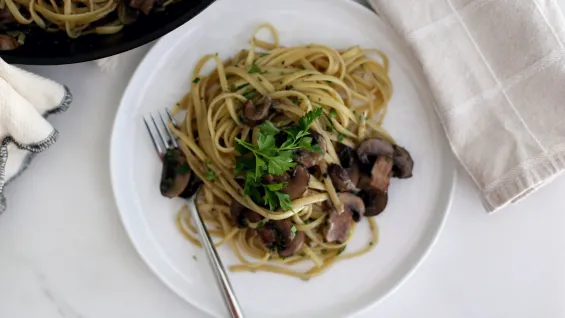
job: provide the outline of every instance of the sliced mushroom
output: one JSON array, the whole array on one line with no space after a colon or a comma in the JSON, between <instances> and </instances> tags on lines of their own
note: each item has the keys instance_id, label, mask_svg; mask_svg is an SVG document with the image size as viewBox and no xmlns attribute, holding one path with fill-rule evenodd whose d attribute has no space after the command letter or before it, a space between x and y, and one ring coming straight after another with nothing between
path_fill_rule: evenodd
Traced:
<instances>
[{"instance_id":1,"label":"sliced mushroom","mask_svg":"<svg viewBox=\"0 0 565 318\"><path fill-rule=\"evenodd\" d=\"M315 166L323 157L323 154L317 152L306 150L299 150L295 152L294 156L294 160L306 168L310 168Z\"/></svg>"},{"instance_id":2,"label":"sliced mushroom","mask_svg":"<svg viewBox=\"0 0 565 318\"><path fill-rule=\"evenodd\" d=\"M260 229L257 229L257 232L263 243L267 248L273 248L277 238L277 234L275 230L272 226L270 222L266 224Z\"/></svg>"},{"instance_id":3,"label":"sliced mushroom","mask_svg":"<svg viewBox=\"0 0 565 318\"><path fill-rule=\"evenodd\" d=\"M300 165L296 165L292 172L288 177L287 181L278 181L281 182L288 182L287 186L281 190L284 193L289 194L291 201L301 197L305 193L308 188L309 181L310 179L310 175L307 169ZM272 176L268 179L282 180L278 178L286 179L284 176ZM277 182L268 182L271 183L279 183Z\"/></svg>"},{"instance_id":4,"label":"sliced mushroom","mask_svg":"<svg viewBox=\"0 0 565 318\"><path fill-rule=\"evenodd\" d=\"M337 190L341 192L353 191L357 190L350 177L346 170L338 164L329 164L327 171L332 181L332 183Z\"/></svg>"},{"instance_id":5,"label":"sliced mushroom","mask_svg":"<svg viewBox=\"0 0 565 318\"><path fill-rule=\"evenodd\" d=\"M392 171L392 176L403 179L412 177L412 172L414 163L412 158L409 152L404 148L398 145L394 145L394 159L393 161L394 165Z\"/></svg>"},{"instance_id":6,"label":"sliced mushroom","mask_svg":"<svg viewBox=\"0 0 565 318\"><path fill-rule=\"evenodd\" d=\"M137 19L139 15L139 10L127 5L124 1L120 1L118 5L117 12L118 18L121 23L125 25L128 25L134 23Z\"/></svg>"},{"instance_id":7,"label":"sliced mushroom","mask_svg":"<svg viewBox=\"0 0 565 318\"><path fill-rule=\"evenodd\" d=\"M176 148L174 149L168 149L163 157L163 165L161 177L160 188L161 194L166 197L172 198L176 197L182 193L188 185L192 172L182 151Z\"/></svg>"},{"instance_id":8,"label":"sliced mushroom","mask_svg":"<svg viewBox=\"0 0 565 318\"><path fill-rule=\"evenodd\" d=\"M256 223L262 220L263 218L261 215L249 209L240 203L236 200L233 200L230 206L230 213L233 220L237 227L242 228L247 227L247 220L252 223Z\"/></svg>"},{"instance_id":9,"label":"sliced mushroom","mask_svg":"<svg viewBox=\"0 0 565 318\"><path fill-rule=\"evenodd\" d=\"M343 145L341 150L340 150L338 155L342 166L347 172L351 181L356 188L360 177L359 164L355 151L353 148Z\"/></svg>"},{"instance_id":10,"label":"sliced mushroom","mask_svg":"<svg viewBox=\"0 0 565 318\"><path fill-rule=\"evenodd\" d=\"M277 245L279 249L285 249L290 246L295 234L292 231L292 223L287 219L279 220L270 222L277 233Z\"/></svg>"},{"instance_id":11,"label":"sliced mushroom","mask_svg":"<svg viewBox=\"0 0 565 318\"><path fill-rule=\"evenodd\" d=\"M262 242L264 243L267 248L278 248L279 250L283 250L289 247L293 241L294 235L292 232L292 223L288 220L278 220L276 221L270 221L265 224L259 229L257 229L257 232L261 238Z\"/></svg>"},{"instance_id":12,"label":"sliced mushroom","mask_svg":"<svg viewBox=\"0 0 565 318\"><path fill-rule=\"evenodd\" d=\"M364 216L365 212L365 205L362 199L356 195L349 193L337 193L340 200L344 205L345 212L350 212L354 221L359 222L360 218Z\"/></svg>"},{"instance_id":13,"label":"sliced mushroom","mask_svg":"<svg viewBox=\"0 0 565 318\"><path fill-rule=\"evenodd\" d=\"M266 175L263 177L265 182L269 184L281 183L285 183L289 182L290 177L291 176L287 173L284 174L279 176L280 175L274 175L270 174Z\"/></svg>"},{"instance_id":14,"label":"sliced mushroom","mask_svg":"<svg viewBox=\"0 0 565 318\"><path fill-rule=\"evenodd\" d=\"M245 123L251 126L255 126L267 119L273 102L271 98L267 96L265 96L255 102L248 100L245 103L243 109L243 115Z\"/></svg>"},{"instance_id":15,"label":"sliced mushroom","mask_svg":"<svg viewBox=\"0 0 565 318\"><path fill-rule=\"evenodd\" d=\"M10 36L0 34L0 51L11 50L16 49L19 45L16 39Z\"/></svg>"},{"instance_id":16,"label":"sliced mushroom","mask_svg":"<svg viewBox=\"0 0 565 318\"><path fill-rule=\"evenodd\" d=\"M370 184L371 188L377 189L386 192L388 189L390 182L390 178L392 171L393 164L393 160L391 157L380 155L376 159L371 170L371 180Z\"/></svg>"},{"instance_id":17,"label":"sliced mushroom","mask_svg":"<svg viewBox=\"0 0 565 318\"><path fill-rule=\"evenodd\" d=\"M0 26L4 26L7 24L13 23L17 22L10 10L9 10L7 6L3 7L5 8L0 9Z\"/></svg>"},{"instance_id":18,"label":"sliced mushroom","mask_svg":"<svg viewBox=\"0 0 565 318\"><path fill-rule=\"evenodd\" d=\"M236 226L240 228L244 228L247 227L246 218L246 213L249 209L243 205L236 200L232 200L232 202L230 206L230 212L232 219L236 225Z\"/></svg>"},{"instance_id":19,"label":"sliced mushroom","mask_svg":"<svg viewBox=\"0 0 565 318\"><path fill-rule=\"evenodd\" d=\"M305 241L305 236L304 232L300 231L296 233L296 234L290 245L287 248L283 249L279 249L278 254L282 257L289 257L293 255L297 252L301 250L304 245Z\"/></svg>"},{"instance_id":20,"label":"sliced mushroom","mask_svg":"<svg viewBox=\"0 0 565 318\"><path fill-rule=\"evenodd\" d=\"M352 220L352 215L348 210L340 214L333 208L325 225L323 231L325 240L328 242L336 242L343 243L347 238Z\"/></svg>"},{"instance_id":21,"label":"sliced mushroom","mask_svg":"<svg viewBox=\"0 0 565 318\"><path fill-rule=\"evenodd\" d=\"M306 168L310 168L314 166L322 159L324 155L327 150L327 145L322 135L315 132L311 132L310 134L313 139L312 145L319 145L322 151L322 153L314 151L306 150L300 150L296 152L294 157L296 162L301 164Z\"/></svg>"},{"instance_id":22,"label":"sliced mushroom","mask_svg":"<svg viewBox=\"0 0 565 318\"><path fill-rule=\"evenodd\" d=\"M141 10L145 15L148 15L153 8L154 4L155 4L155 0L129 0L129 5L133 8Z\"/></svg>"},{"instance_id":23,"label":"sliced mushroom","mask_svg":"<svg viewBox=\"0 0 565 318\"><path fill-rule=\"evenodd\" d=\"M359 159L362 163L366 165L370 165L373 163L373 159L381 155L390 157L392 158L394 154L394 150L391 143L383 139L376 137L363 141L357 148L356 151Z\"/></svg>"},{"instance_id":24,"label":"sliced mushroom","mask_svg":"<svg viewBox=\"0 0 565 318\"><path fill-rule=\"evenodd\" d=\"M189 199L194 195L195 195L200 187L203 183L201 179L194 173L192 173L189 182L187 186L181 194L179 194L179 197L187 199Z\"/></svg>"},{"instance_id":25,"label":"sliced mushroom","mask_svg":"<svg viewBox=\"0 0 565 318\"><path fill-rule=\"evenodd\" d=\"M383 212L386 207L388 200L388 196L387 192L384 192L376 189L362 190L359 195L361 196L365 205L365 216L367 217L374 216L378 215Z\"/></svg>"}]
</instances>

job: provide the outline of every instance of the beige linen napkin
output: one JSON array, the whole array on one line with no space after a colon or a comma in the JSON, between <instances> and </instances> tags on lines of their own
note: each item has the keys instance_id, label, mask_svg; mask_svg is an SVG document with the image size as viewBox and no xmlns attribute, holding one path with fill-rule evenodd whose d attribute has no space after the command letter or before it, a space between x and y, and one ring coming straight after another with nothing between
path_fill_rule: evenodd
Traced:
<instances>
[{"instance_id":1,"label":"beige linen napkin","mask_svg":"<svg viewBox=\"0 0 565 318\"><path fill-rule=\"evenodd\" d=\"M419 60L436 101L436 110L444 127L454 152L480 189L484 205L488 211L494 211L525 196L565 169L565 31L565 21L557 2L549 0L369 0L372 6L407 42Z\"/></svg>"}]
</instances>

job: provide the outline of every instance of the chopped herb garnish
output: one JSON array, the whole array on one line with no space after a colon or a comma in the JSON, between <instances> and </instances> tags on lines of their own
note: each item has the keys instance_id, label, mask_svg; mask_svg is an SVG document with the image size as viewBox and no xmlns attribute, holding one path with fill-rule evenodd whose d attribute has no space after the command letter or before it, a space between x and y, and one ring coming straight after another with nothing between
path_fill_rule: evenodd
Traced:
<instances>
[{"instance_id":1,"label":"chopped herb garnish","mask_svg":"<svg viewBox=\"0 0 565 318\"><path fill-rule=\"evenodd\" d=\"M289 98L294 104L298 105L300 104L298 98L294 96L293 96Z\"/></svg>"},{"instance_id":2,"label":"chopped herb garnish","mask_svg":"<svg viewBox=\"0 0 565 318\"><path fill-rule=\"evenodd\" d=\"M258 222L256 229L262 229L264 227L265 221L266 220L262 220Z\"/></svg>"},{"instance_id":3,"label":"chopped herb garnish","mask_svg":"<svg viewBox=\"0 0 565 318\"><path fill-rule=\"evenodd\" d=\"M291 228L291 237L293 240L296 235L297 229L295 225L294 224Z\"/></svg>"},{"instance_id":4,"label":"chopped herb garnish","mask_svg":"<svg viewBox=\"0 0 565 318\"><path fill-rule=\"evenodd\" d=\"M280 72L280 75L283 76L284 74L284 72Z\"/></svg>"},{"instance_id":5,"label":"chopped herb garnish","mask_svg":"<svg viewBox=\"0 0 565 318\"><path fill-rule=\"evenodd\" d=\"M258 79L260 83L261 82L263 81L262 78L259 77Z\"/></svg>"},{"instance_id":6,"label":"chopped herb garnish","mask_svg":"<svg viewBox=\"0 0 565 318\"><path fill-rule=\"evenodd\" d=\"M338 141L341 142L342 142L345 136L343 135L345 134L339 134L338 137Z\"/></svg>"},{"instance_id":7,"label":"chopped herb garnish","mask_svg":"<svg viewBox=\"0 0 565 318\"><path fill-rule=\"evenodd\" d=\"M322 249L321 252L324 256L325 255L328 253L327 249Z\"/></svg>"},{"instance_id":8,"label":"chopped herb garnish","mask_svg":"<svg viewBox=\"0 0 565 318\"><path fill-rule=\"evenodd\" d=\"M208 159L207 158L205 162L206 166L206 176L205 176L208 181L213 181L217 180L217 176L214 170L210 168L211 161Z\"/></svg>"},{"instance_id":9,"label":"chopped herb garnish","mask_svg":"<svg viewBox=\"0 0 565 318\"><path fill-rule=\"evenodd\" d=\"M338 250L337 256L338 255L342 254L344 250L345 250L347 245L344 246Z\"/></svg>"},{"instance_id":10,"label":"chopped herb garnish","mask_svg":"<svg viewBox=\"0 0 565 318\"><path fill-rule=\"evenodd\" d=\"M261 71L261 69L255 64L253 64L251 68L250 68L248 72L249 74L260 73Z\"/></svg>"},{"instance_id":11,"label":"chopped herb garnish","mask_svg":"<svg viewBox=\"0 0 565 318\"><path fill-rule=\"evenodd\" d=\"M193 255L192 257L196 262L197 260L197 259L196 255Z\"/></svg>"},{"instance_id":12,"label":"chopped herb garnish","mask_svg":"<svg viewBox=\"0 0 565 318\"><path fill-rule=\"evenodd\" d=\"M294 88L294 86L293 85L289 85L284 88L287 90L293 90Z\"/></svg>"},{"instance_id":13,"label":"chopped herb garnish","mask_svg":"<svg viewBox=\"0 0 565 318\"><path fill-rule=\"evenodd\" d=\"M371 240L369 243L369 246L373 246L374 244Z\"/></svg>"},{"instance_id":14,"label":"chopped herb garnish","mask_svg":"<svg viewBox=\"0 0 565 318\"><path fill-rule=\"evenodd\" d=\"M317 151L312 142L312 138L308 137L311 124L323 114L321 107L309 112L300 119L298 125L285 129L286 138L279 147L275 144L275 136L282 132L269 121L263 122L259 127L257 142L256 146L247 141L236 138L236 151L242 155L236 158L234 174L245 176L244 194L250 197L256 203L269 208L272 212L280 207L283 211L292 210L291 200L289 195L280 191L287 185L283 183L267 184L263 183L263 176L268 174L275 175L283 175L297 164L293 160L293 152L300 149ZM242 156L251 152L254 156Z\"/></svg>"},{"instance_id":15,"label":"chopped herb garnish","mask_svg":"<svg viewBox=\"0 0 565 318\"><path fill-rule=\"evenodd\" d=\"M177 167L176 172L177 174L184 175L188 174L190 172L190 168L188 164L186 162L181 165Z\"/></svg>"},{"instance_id":16,"label":"chopped herb garnish","mask_svg":"<svg viewBox=\"0 0 565 318\"><path fill-rule=\"evenodd\" d=\"M263 53L262 54L261 52L260 57L264 57L270 55L270 53L266 52Z\"/></svg>"},{"instance_id":17,"label":"chopped herb garnish","mask_svg":"<svg viewBox=\"0 0 565 318\"><path fill-rule=\"evenodd\" d=\"M331 120L331 118L335 118L337 115L337 113L335 109L331 109L329 112L328 116Z\"/></svg>"},{"instance_id":18,"label":"chopped herb garnish","mask_svg":"<svg viewBox=\"0 0 565 318\"><path fill-rule=\"evenodd\" d=\"M253 98L257 95L257 92L255 91L248 91L244 93L243 92L243 97L244 97L248 100L249 100Z\"/></svg>"},{"instance_id":19,"label":"chopped herb garnish","mask_svg":"<svg viewBox=\"0 0 565 318\"><path fill-rule=\"evenodd\" d=\"M200 80L199 76L198 78L197 76L195 79L194 77L193 83L195 83L195 84L199 82Z\"/></svg>"}]
</instances>

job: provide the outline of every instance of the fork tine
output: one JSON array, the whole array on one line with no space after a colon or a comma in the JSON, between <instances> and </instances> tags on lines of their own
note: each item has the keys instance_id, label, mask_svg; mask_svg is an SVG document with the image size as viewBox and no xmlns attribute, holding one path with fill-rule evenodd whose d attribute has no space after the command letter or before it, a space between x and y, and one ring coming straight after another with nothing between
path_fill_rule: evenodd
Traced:
<instances>
[{"instance_id":1,"label":"fork tine","mask_svg":"<svg viewBox=\"0 0 565 318\"><path fill-rule=\"evenodd\" d=\"M151 114L150 116L153 123L163 144L164 144L166 149L167 149L171 146L170 145L167 139L159 127L159 126L156 121L154 116Z\"/></svg>"},{"instance_id":2,"label":"fork tine","mask_svg":"<svg viewBox=\"0 0 565 318\"><path fill-rule=\"evenodd\" d=\"M178 144L176 140L176 136L172 133L166 120L163 116L161 112L159 112L159 116L164 127L172 144L175 148L178 148Z\"/></svg>"},{"instance_id":3,"label":"fork tine","mask_svg":"<svg viewBox=\"0 0 565 318\"><path fill-rule=\"evenodd\" d=\"M151 129L146 117L144 116L143 118L145 125L150 137L154 147L158 154L161 156L163 155L163 152L161 147L157 141L152 130Z\"/></svg>"},{"instance_id":4,"label":"fork tine","mask_svg":"<svg viewBox=\"0 0 565 318\"><path fill-rule=\"evenodd\" d=\"M166 108L166 112L169 118L169 119L175 127L178 127L178 125L175 118L172 116L171 112L167 109Z\"/></svg>"}]
</instances>

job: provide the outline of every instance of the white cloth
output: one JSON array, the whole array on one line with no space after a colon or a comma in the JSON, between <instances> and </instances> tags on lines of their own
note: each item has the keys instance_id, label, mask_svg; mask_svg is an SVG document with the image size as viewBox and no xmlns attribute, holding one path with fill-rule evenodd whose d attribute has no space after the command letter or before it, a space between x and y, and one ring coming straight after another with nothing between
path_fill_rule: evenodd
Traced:
<instances>
[{"instance_id":1,"label":"white cloth","mask_svg":"<svg viewBox=\"0 0 565 318\"><path fill-rule=\"evenodd\" d=\"M436 109L454 152L480 189L484 205L488 211L494 211L527 195L563 170L565 165L565 22L558 4L553 0L368 0L374 9L405 39L419 60L436 101Z\"/></svg>"},{"instance_id":2,"label":"white cloth","mask_svg":"<svg viewBox=\"0 0 565 318\"><path fill-rule=\"evenodd\" d=\"M42 151L56 141L58 133L45 118L47 115L66 110L72 99L71 94L65 86L10 65L0 59L0 203L0 213L5 210L6 204L3 192L5 184L21 172L27 165L34 154Z\"/></svg>"}]
</instances>

